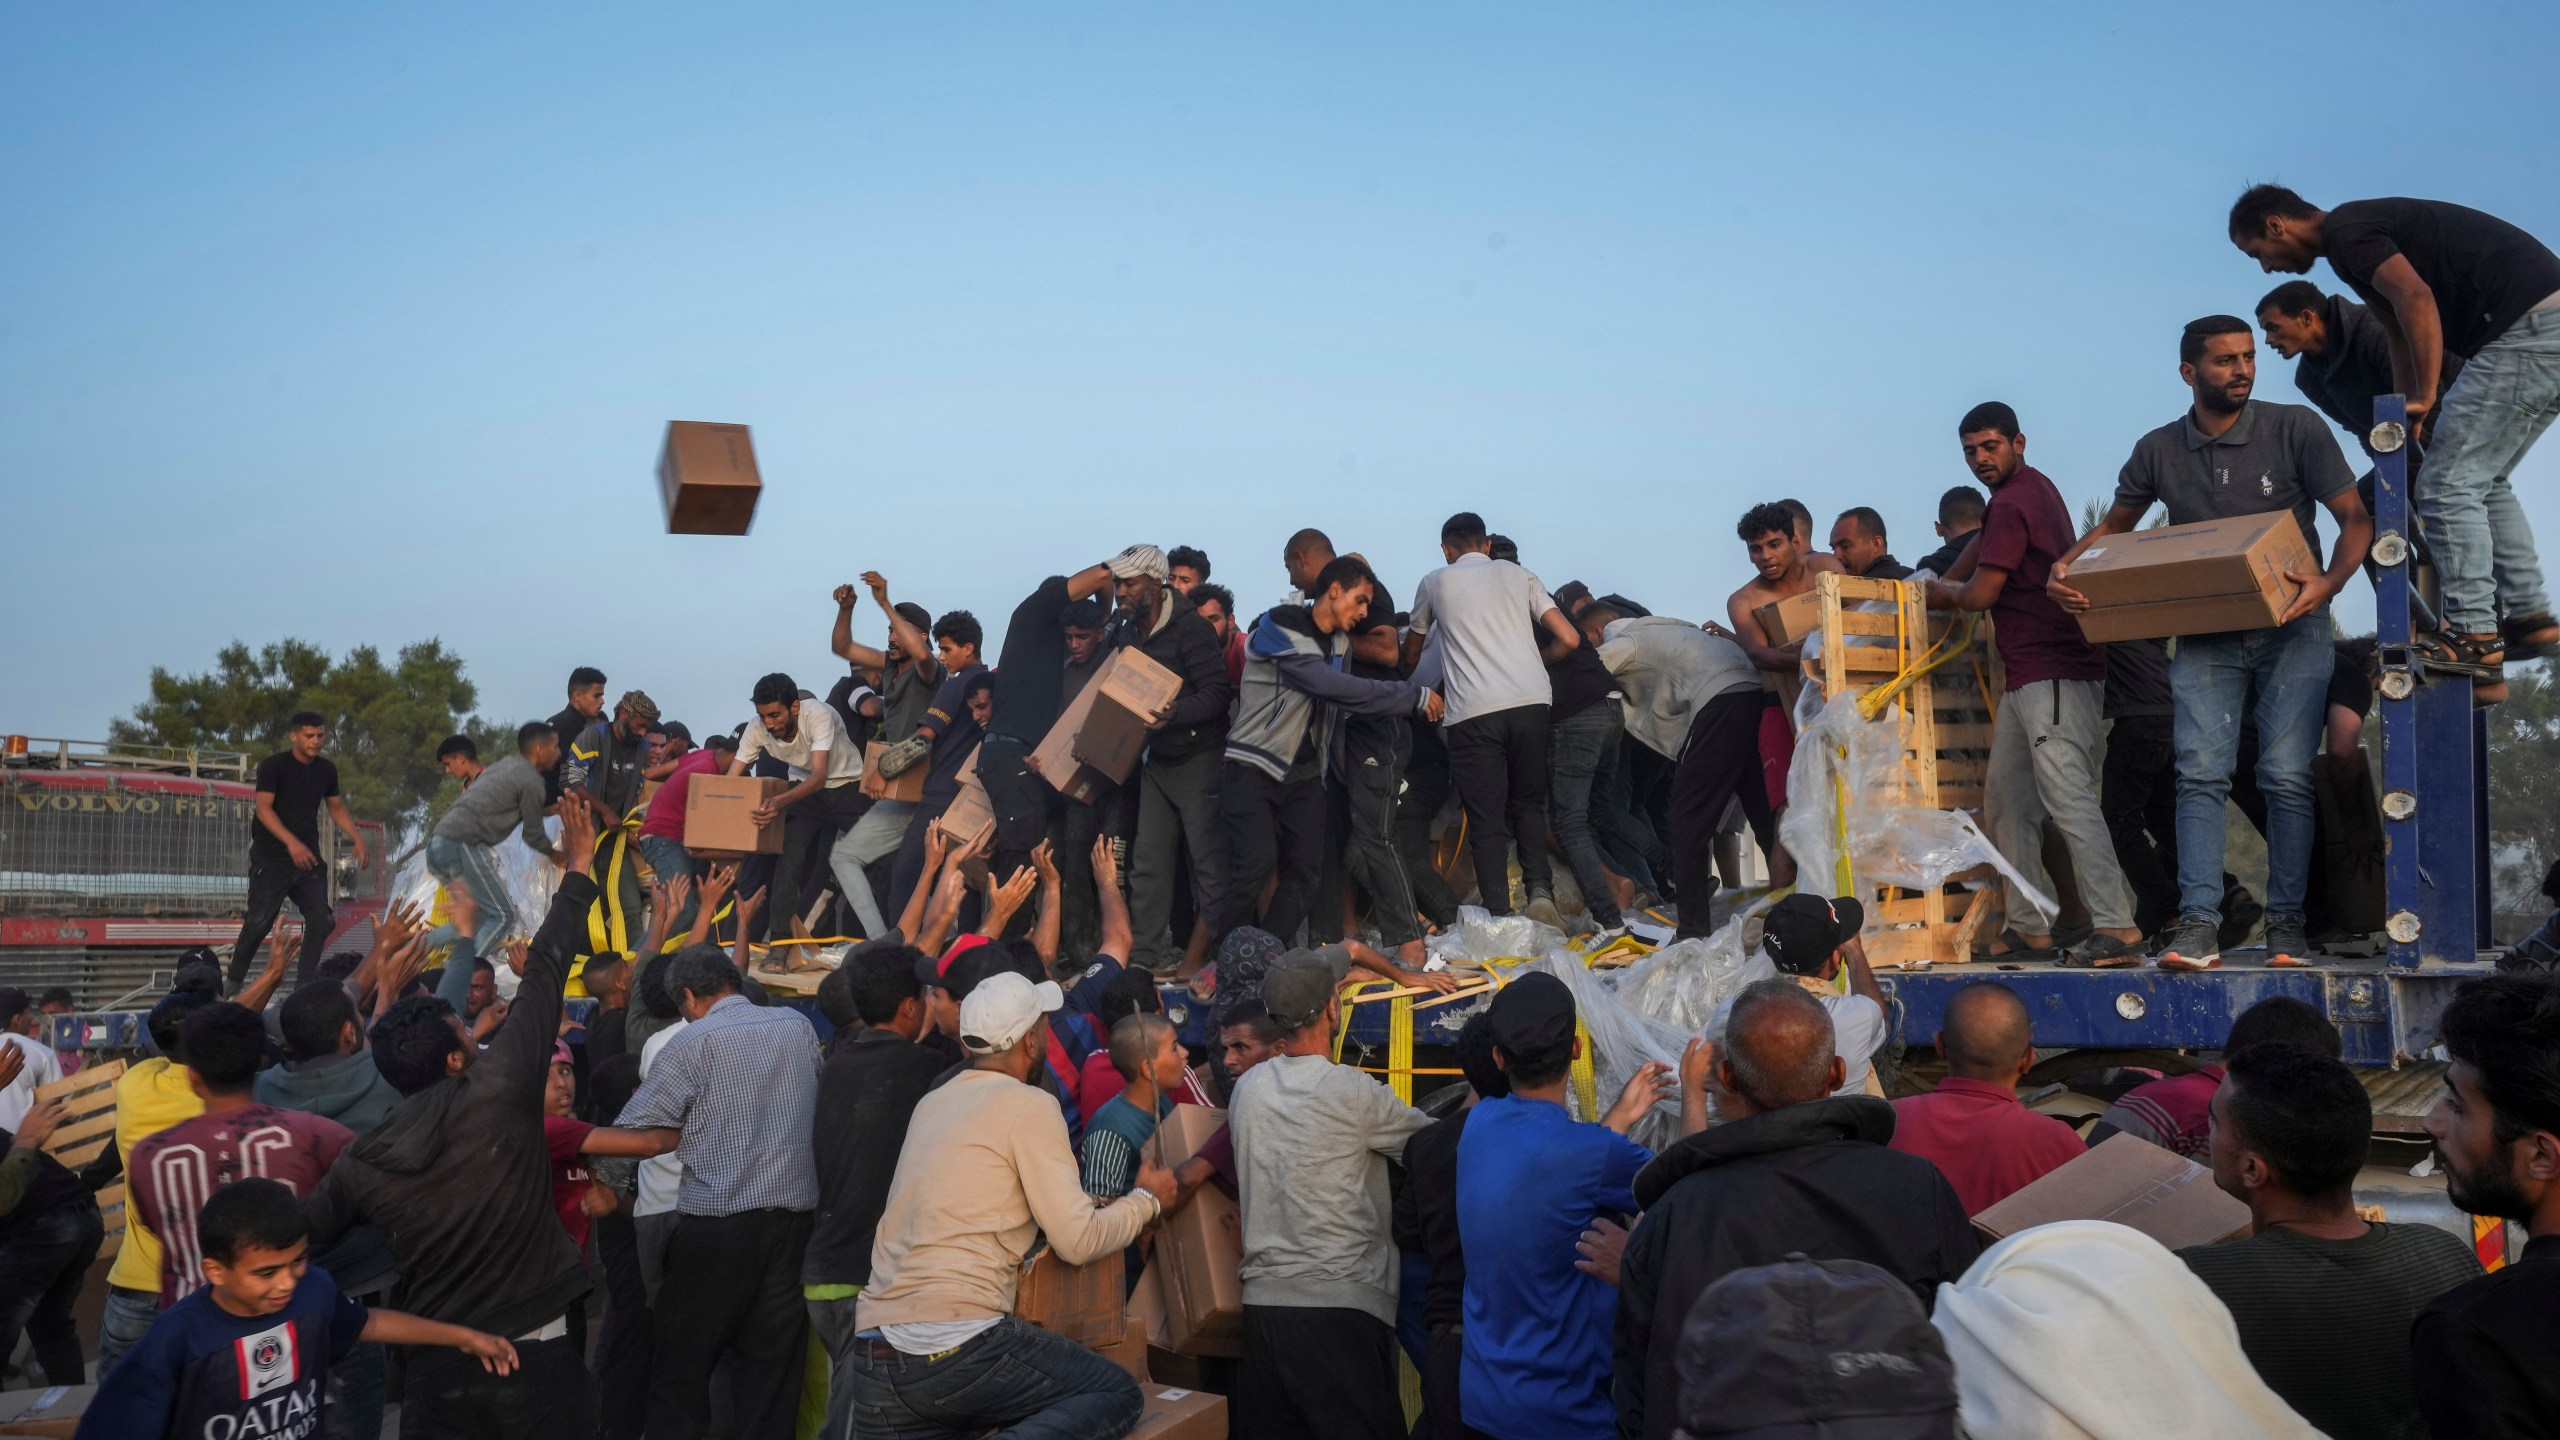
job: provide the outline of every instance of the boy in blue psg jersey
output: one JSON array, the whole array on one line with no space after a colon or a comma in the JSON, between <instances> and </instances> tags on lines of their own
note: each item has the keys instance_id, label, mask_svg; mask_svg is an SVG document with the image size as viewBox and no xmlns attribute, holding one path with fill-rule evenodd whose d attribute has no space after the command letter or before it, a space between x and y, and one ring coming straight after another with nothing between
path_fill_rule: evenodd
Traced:
<instances>
[{"instance_id":1,"label":"boy in blue psg jersey","mask_svg":"<svg viewBox=\"0 0 2560 1440\"><path fill-rule=\"evenodd\" d=\"M196 1220L205 1286L168 1308L103 1381L77 1433L84 1440L210 1440L253 1435L298 1440L320 1434L327 1371L360 1341L458 1348L501 1375L515 1368L516 1352L504 1338L393 1311L369 1308L339 1293L324 1270L311 1269L301 1202L280 1181L245 1178L213 1193Z\"/></svg>"}]
</instances>

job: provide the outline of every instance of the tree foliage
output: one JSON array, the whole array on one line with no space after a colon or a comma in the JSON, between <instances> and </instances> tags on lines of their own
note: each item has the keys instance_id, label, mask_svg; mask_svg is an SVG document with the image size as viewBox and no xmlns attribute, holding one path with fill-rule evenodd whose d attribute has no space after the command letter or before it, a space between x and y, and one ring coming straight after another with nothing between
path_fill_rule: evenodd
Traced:
<instances>
[{"instance_id":1,"label":"tree foliage","mask_svg":"<svg viewBox=\"0 0 2560 1440\"><path fill-rule=\"evenodd\" d=\"M349 809L359 817L383 822L396 836L416 830L450 785L434 758L437 745L454 732L472 735L485 759L512 752L513 727L474 718L478 694L461 658L433 638L403 646L389 665L375 646L357 646L335 660L319 646L291 637L256 649L236 641L219 651L212 670L187 675L154 666L149 697L128 720L113 721L109 738L117 744L235 749L259 756L284 748L288 718L307 709L329 718L327 750L338 766Z\"/></svg>"},{"instance_id":2,"label":"tree foliage","mask_svg":"<svg viewBox=\"0 0 2560 1440\"><path fill-rule=\"evenodd\" d=\"M2541 915L2549 906L2537 893L2546 869L2560 856L2560 806L2554 803L2554 776L2560 776L2560 692L2546 664L2509 665L2510 698L2487 712L2489 815L2493 862L2493 894L2499 909Z\"/></svg>"}]
</instances>

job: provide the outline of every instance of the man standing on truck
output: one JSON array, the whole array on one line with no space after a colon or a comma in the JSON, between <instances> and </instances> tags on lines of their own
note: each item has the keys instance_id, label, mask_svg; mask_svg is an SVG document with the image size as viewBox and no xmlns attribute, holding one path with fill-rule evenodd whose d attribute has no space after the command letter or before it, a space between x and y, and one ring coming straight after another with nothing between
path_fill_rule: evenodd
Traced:
<instances>
[{"instance_id":1,"label":"man standing on truck","mask_svg":"<svg viewBox=\"0 0 2560 1440\"><path fill-rule=\"evenodd\" d=\"M305 935L296 985L312 980L334 925L326 868L319 854L318 816L324 802L334 825L348 839L358 869L369 863L365 845L343 800L334 762L320 755L326 722L320 714L303 710L289 717L287 750L267 757L256 770L255 813L249 847L248 896L242 925L229 965L228 988L235 991L245 983L258 948L265 942L285 901L290 898L304 919Z\"/></svg>"}]
</instances>

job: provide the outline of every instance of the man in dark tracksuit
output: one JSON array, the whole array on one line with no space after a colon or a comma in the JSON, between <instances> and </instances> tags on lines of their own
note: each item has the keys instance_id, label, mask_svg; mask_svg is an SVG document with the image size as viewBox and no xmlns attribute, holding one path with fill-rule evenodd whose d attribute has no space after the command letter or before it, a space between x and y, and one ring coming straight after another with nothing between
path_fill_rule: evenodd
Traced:
<instances>
[{"instance_id":1,"label":"man in dark tracksuit","mask_svg":"<svg viewBox=\"0 0 2560 1440\"><path fill-rule=\"evenodd\" d=\"M1152 958L1150 968L1165 969L1193 937L1173 937L1167 947L1177 855L1187 854L1204 914L1209 900L1224 892L1226 868L1218 821L1220 765L1235 689L1226 669L1223 643L1185 597L1169 589L1164 557L1151 546L1136 546L1109 561L1118 608L1107 647L1134 647L1181 678L1182 686L1170 711L1154 730L1137 779L1139 812L1132 877L1132 920L1138 956Z\"/></svg>"},{"instance_id":2,"label":"man in dark tracksuit","mask_svg":"<svg viewBox=\"0 0 2560 1440\"><path fill-rule=\"evenodd\" d=\"M1070 606L1100 594L1113 578L1108 566L1096 563L1071 576L1051 576L1014 609L1009 621L994 678L993 706L978 756L977 774L996 818L995 842L989 860L994 873L1001 878L1030 863L1031 853L1047 838L1059 792L1030 767L1030 757L1061 715L1067 649L1063 621ZM1029 910L1019 916L1024 929L1029 925Z\"/></svg>"},{"instance_id":3,"label":"man in dark tracksuit","mask_svg":"<svg viewBox=\"0 0 2560 1440\"><path fill-rule=\"evenodd\" d=\"M1364 561L1351 557L1329 563L1309 589L1310 604L1274 607L1258 620L1250 638L1236 716L1226 738L1220 800L1228 863L1225 889L1215 896L1205 918L1213 946L1237 925L1255 921L1263 884L1277 871L1280 880L1258 926L1289 944L1295 939L1323 867L1326 771L1340 769L1344 753L1341 720L1348 715L1437 717L1439 695L1409 681L1360 679L1347 673L1350 628L1366 619L1376 584ZM1376 837L1390 867L1394 859L1383 832Z\"/></svg>"}]
</instances>

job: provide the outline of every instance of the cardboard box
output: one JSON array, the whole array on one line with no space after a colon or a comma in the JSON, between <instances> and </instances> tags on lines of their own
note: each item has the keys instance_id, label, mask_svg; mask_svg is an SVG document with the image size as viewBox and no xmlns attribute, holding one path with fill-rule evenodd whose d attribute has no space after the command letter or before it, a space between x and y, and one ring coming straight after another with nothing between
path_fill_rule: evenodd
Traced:
<instances>
[{"instance_id":1,"label":"cardboard box","mask_svg":"<svg viewBox=\"0 0 2560 1440\"><path fill-rule=\"evenodd\" d=\"M93 1384L18 1390L0 1393L0 1435L17 1436L72 1437L98 1389Z\"/></svg>"},{"instance_id":2,"label":"cardboard box","mask_svg":"<svg viewBox=\"0 0 2560 1440\"><path fill-rule=\"evenodd\" d=\"M1973 1223L1987 1245L2032 1226L2065 1220L2105 1220L2137 1229L2170 1249L2222 1241L2246 1235L2252 1222L2246 1205L2219 1190L2206 1166L2133 1136L2118 1134L1974 1216Z\"/></svg>"},{"instance_id":3,"label":"cardboard box","mask_svg":"<svg viewBox=\"0 0 2560 1440\"><path fill-rule=\"evenodd\" d=\"M919 760L898 776L888 778L878 799L920 804L931 764L928 758ZM886 741L870 741L865 744L864 759L865 775L877 774L881 754L889 747Z\"/></svg>"},{"instance_id":4,"label":"cardboard box","mask_svg":"<svg viewBox=\"0 0 2560 1440\"><path fill-rule=\"evenodd\" d=\"M982 835L992 834L997 822L991 803L983 789L975 786L963 786L957 796L937 822L952 849L962 849Z\"/></svg>"},{"instance_id":5,"label":"cardboard box","mask_svg":"<svg viewBox=\"0 0 2560 1440\"><path fill-rule=\"evenodd\" d=\"M1018 1283L1015 1314L1021 1319L1093 1349L1123 1343L1128 1334L1122 1299L1127 1267L1122 1253L1116 1250L1085 1265L1069 1265L1045 1245L1025 1267Z\"/></svg>"},{"instance_id":6,"label":"cardboard box","mask_svg":"<svg viewBox=\"0 0 2560 1440\"><path fill-rule=\"evenodd\" d=\"M1820 600L1817 590L1809 590L1756 608L1753 613L1768 637L1767 643L1773 648L1789 649L1797 646L1820 627Z\"/></svg>"},{"instance_id":7,"label":"cardboard box","mask_svg":"<svg viewBox=\"0 0 2560 1440\"><path fill-rule=\"evenodd\" d=\"M1032 753L1037 773L1058 792L1077 803L1094 804L1114 782L1111 777L1076 758L1075 747L1078 735L1099 696L1101 674L1111 669L1121 651L1106 655L1098 671L1067 704L1060 717Z\"/></svg>"},{"instance_id":8,"label":"cardboard box","mask_svg":"<svg viewBox=\"0 0 2560 1440\"><path fill-rule=\"evenodd\" d=\"M658 471L669 534L745 535L749 532L762 485L746 425L675 420L668 425Z\"/></svg>"},{"instance_id":9,"label":"cardboard box","mask_svg":"<svg viewBox=\"0 0 2560 1440\"><path fill-rule=\"evenodd\" d=\"M1181 691L1181 678L1145 654L1129 648L1114 651L1103 669L1088 683L1070 714L1080 707L1084 710L1067 746L1075 758L1114 782L1125 782L1134 771L1155 723L1172 708ZM1047 774L1048 760L1044 755L1043 770Z\"/></svg>"},{"instance_id":10,"label":"cardboard box","mask_svg":"<svg viewBox=\"0 0 2560 1440\"><path fill-rule=\"evenodd\" d=\"M749 817L754 809L789 787L782 779L705 774L691 776L686 795L684 842L691 854L712 858L736 858L751 854L781 854L785 824L779 819L759 829Z\"/></svg>"},{"instance_id":11,"label":"cardboard box","mask_svg":"<svg viewBox=\"0 0 2560 1440\"><path fill-rule=\"evenodd\" d=\"M2085 637L2093 642L2206 634L2271 626L2300 590L2285 574L2322 569L2290 510L2110 535L2090 547L2071 565L2065 583L2089 598L2093 608L2078 617Z\"/></svg>"},{"instance_id":12,"label":"cardboard box","mask_svg":"<svg viewBox=\"0 0 2560 1440\"><path fill-rule=\"evenodd\" d=\"M1150 1379L1146 1322L1131 1314L1125 1318L1122 1338L1112 1344L1093 1347L1096 1353L1118 1365L1143 1388L1149 1385Z\"/></svg>"},{"instance_id":13,"label":"cardboard box","mask_svg":"<svg viewBox=\"0 0 2560 1440\"><path fill-rule=\"evenodd\" d=\"M1154 1270L1158 1273L1168 1349L1185 1355L1237 1357L1242 1353L1241 1220L1236 1204L1213 1185L1205 1185L1162 1222L1156 1244ZM1178 1104L1157 1129L1155 1163L1172 1170L1190 1159L1226 1124L1226 1111Z\"/></svg>"},{"instance_id":14,"label":"cardboard box","mask_svg":"<svg viewBox=\"0 0 2560 1440\"><path fill-rule=\"evenodd\" d=\"M1229 1433L1228 1402L1225 1397L1194 1390L1149 1384L1142 1386L1146 1405L1137 1426L1128 1432L1129 1440L1225 1440Z\"/></svg>"}]
</instances>

